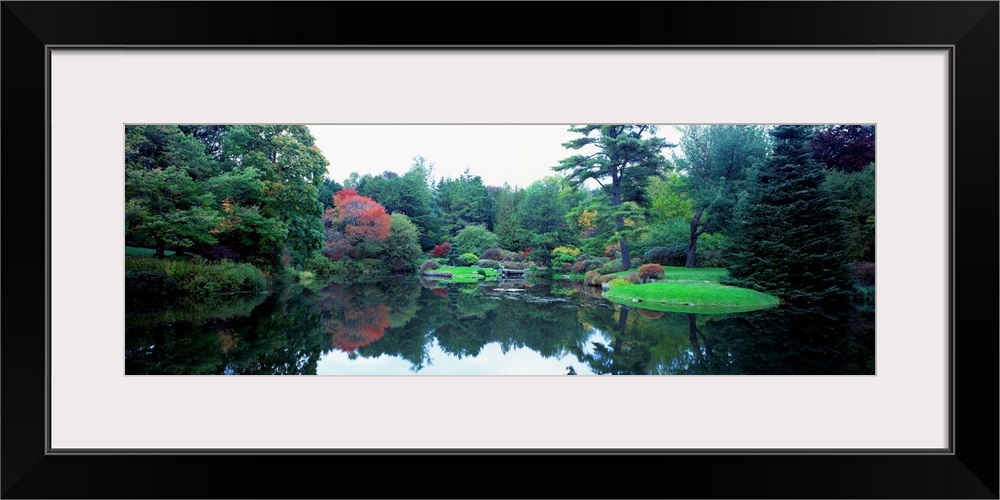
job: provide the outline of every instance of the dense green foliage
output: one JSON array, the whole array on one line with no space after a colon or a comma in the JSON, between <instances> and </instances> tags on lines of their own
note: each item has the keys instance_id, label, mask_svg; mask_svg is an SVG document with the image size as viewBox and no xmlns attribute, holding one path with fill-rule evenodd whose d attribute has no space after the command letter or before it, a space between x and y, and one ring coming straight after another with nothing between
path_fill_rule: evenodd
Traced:
<instances>
[{"instance_id":1,"label":"dense green foliage","mask_svg":"<svg viewBox=\"0 0 1000 500\"><path fill-rule=\"evenodd\" d=\"M875 168L873 164L860 171L849 173L836 171L828 172L824 184L844 212L845 230L848 243L847 255L854 259L866 262L875 262L875 188Z\"/></svg>"},{"instance_id":2,"label":"dense green foliage","mask_svg":"<svg viewBox=\"0 0 1000 500\"><path fill-rule=\"evenodd\" d=\"M627 205L626 202L632 202L640 206L648 202L645 190L652 177L663 176L669 165L662 151L670 145L662 138L655 136L657 127L649 125L587 125L569 128L574 132L581 133L583 137L564 143L565 148L576 150L589 147L596 147L597 151L590 154L578 154L565 159L553 170L564 173L572 186L579 187L589 180L597 182L606 195L610 197L611 215L614 220L623 260L627 268L632 266L625 221L634 213L635 205Z\"/></svg>"},{"instance_id":3,"label":"dense green foliage","mask_svg":"<svg viewBox=\"0 0 1000 500\"><path fill-rule=\"evenodd\" d=\"M775 146L767 164L758 171L747 194L737 208L739 224L734 236L728 283L776 294L786 300L799 302L832 301L843 296L849 287L847 244L842 213L828 190L823 187L825 173L821 165L814 161L809 146L811 130L804 126L778 126L771 131Z\"/></svg>"},{"instance_id":4,"label":"dense green foliage","mask_svg":"<svg viewBox=\"0 0 1000 500\"><path fill-rule=\"evenodd\" d=\"M455 237L452 246L456 245L461 248L463 253L471 253L478 257L486 250L490 248L494 248L499 246L499 241L498 237L484 226L476 225L464 227Z\"/></svg>"},{"instance_id":5,"label":"dense green foliage","mask_svg":"<svg viewBox=\"0 0 1000 500\"><path fill-rule=\"evenodd\" d=\"M685 266L695 267L698 239L702 234L727 233L734 220L732 212L740 193L746 189L747 174L757 168L765 157L768 145L766 129L760 126L718 125L714 126L688 126L682 128L683 136L680 145L684 157L675 159L687 176L682 188L690 200L692 212L690 219Z\"/></svg>"},{"instance_id":6,"label":"dense green foliage","mask_svg":"<svg viewBox=\"0 0 1000 500\"><path fill-rule=\"evenodd\" d=\"M835 125L812 127L725 125L679 127L680 139L670 161L663 154L673 147L650 125L582 125L568 129L579 136L562 145L574 153L552 168L554 175L525 186L486 186L471 166L457 178L435 178L433 165L418 155L405 170L389 164L380 175L333 172L307 127L292 125L185 125L177 126L127 126L125 132L125 243L184 263L197 255L199 270L228 276L233 270L208 269L215 261L250 265L272 283L289 278L315 290L329 284L379 280L396 273L412 272L429 257L443 264L519 269L540 266L546 276L581 276L589 271L646 281L656 277L637 274L639 265L728 267L730 283L774 293L791 300L827 300L851 290L858 302L872 306L874 293L875 215L874 127L866 125ZM158 269L128 274L136 289L157 297L156 288L205 294L216 287L179 284Z\"/></svg>"},{"instance_id":7,"label":"dense green foliage","mask_svg":"<svg viewBox=\"0 0 1000 500\"><path fill-rule=\"evenodd\" d=\"M428 164L424 158L418 156L413 159L414 163L402 176L388 170L379 176L365 175L358 180L357 187L358 193L376 200L390 213L398 212L407 216L417 227L420 245L424 249L430 249L441 237L441 222L436 208L431 175L432 165Z\"/></svg>"},{"instance_id":8,"label":"dense green foliage","mask_svg":"<svg viewBox=\"0 0 1000 500\"><path fill-rule=\"evenodd\" d=\"M483 183L481 177L472 175L468 169L457 179L445 178L439 181L436 188L436 199L441 215L444 233L454 236L469 225L481 225L491 229L493 218L493 202L491 194Z\"/></svg>"},{"instance_id":9,"label":"dense green foliage","mask_svg":"<svg viewBox=\"0 0 1000 500\"><path fill-rule=\"evenodd\" d=\"M189 260L161 259L153 257L125 257L125 270L126 296L129 300L146 301L151 297L162 298L173 295L207 295L220 293L253 292L263 291L267 285L267 280L264 274L252 265L236 263L225 260L213 263L200 259Z\"/></svg>"},{"instance_id":10,"label":"dense green foliage","mask_svg":"<svg viewBox=\"0 0 1000 500\"><path fill-rule=\"evenodd\" d=\"M521 228L521 240L534 250L528 257L537 259L547 266L551 263L551 253L557 246L573 244L575 240L565 215L569 208L561 194L562 186L557 178L548 178L532 183L525 191L524 197L519 204L513 218L517 227Z\"/></svg>"},{"instance_id":11,"label":"dense green foliage","mask_svg":"<svg viewBox=\"0 0 1000 500\"><path fill-rule=\"evenodd\" d=\"M417 268L417 263L422 254L420 245L418 228L407 216L400 213L393 213L390 222L390 233L385 242L385 259L390 270L394 272L412 271Z\"/></svg>"},{"instance_id":12,"label":"dense green foliage","mask_svg":"<svg viewBox=\"0 0 1000 500\"><path fill-rule=\"evenodd\" d=\"M127 126L125 146L126 241L141 246L155 246L156 255L162 256L166 247L181 252L199 253L211 259L226 258L249 261L260 267L274 269L281 265L281 257L286 253L297 262L302 262L318 249L322 238L318 190L328 163L315 145L312 136L305 126L266 126L184 127L183 126Z\"/></svg>"}]
</instances>

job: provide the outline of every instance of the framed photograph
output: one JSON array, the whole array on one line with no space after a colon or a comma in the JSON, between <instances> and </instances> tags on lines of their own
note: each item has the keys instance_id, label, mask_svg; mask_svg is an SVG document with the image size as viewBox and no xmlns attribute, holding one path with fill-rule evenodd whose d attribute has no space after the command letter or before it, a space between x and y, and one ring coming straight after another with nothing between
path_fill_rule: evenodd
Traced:
<instances>
[{"instance_id":1,"label":"framed photograph","mask_svg":"<svg viewBox=\"0 0 1000 500\"><path fill-rule=\"evenodd\" d=\"M574 26L592 33L600 16L589 7L550 19L519 4L482 4L474 22L459 26L443 20L455 5L354 3L147 3L3 2L7 270L45 269L44 279L22 273L7 298L3 356L3 497L303 497L312 488L255 471L348 465L352 485L335 496L420 496L411 487L384 481L386 466L467 465L469 478L481 455L518 467L522 478L490 487L491 495L520 497L547 461L658 466L672 472L636 485L585 481L548 490L561 496L651 497L890 497L997 498L996 301L998 138L998 2L637 3L606 7L630 22L613 42L596 34L572 45L512 36ZM707 320L701 303L667 304L656 297L622 292L657 280L712 291L728 278L754 284L753 267L776 267L761 254L725 257L729 275L670 280L670 250L627 230L645 224L614 196L599 209L602 178L563 158L562 173L595 183L557 211L578 222L565 242L556 230L510 232L502 245L493 219L443 207L435 230L413 210L394 208L371 187L437 165L436 192L455 179L496 200L508 181L515 196L551 201L559 196L518 155L528 138L646 133L653 124L663 141L684 144L721 126L792 142L807 125L821 133L852 130L874 140L875 168L864 221L876 240L851 239L879 291L870 311L848 313L833 327L813 316L790 317L739 298L724 320ZM164 290L151 284L167 252L194 252L205 266L240 261L213 282L187 281L177 287L247 287L281 269L298 289L260 302L195 300L159 309L133 302L129 290ZM313 168L328 175L330 204L323 219L288 219L272 227L261 206L287 202L286 216L301 206L268 183L267 170ZM485 135L509 141L479 156L507 159L451 173L444 153L413 151L404 159L371 160L373 171L353 173L343 158L393 150L386 142L486 148ZM377 274L385 262L423 275L386 288L309 285L329 273ZM587 287L532 282L535 273L557 280L593 264L619 305L593 308ZM762 239L769 222L754 216L768 178L731 193L750 238ZM316 231L325 257L309 265L286 234ZM604 216L619 246L583 242L600 224ZM219 165L191 158L191 145L219 145ZM163 144L164 165L186 161L189 173L141 166L158 160L151 144ZM413 253L381 242L404 232L414 226ZM547 208L511 219L525 227L544 227ZM667 265L665 278L650 266L630 280L631 258ZM191 203L153 213L162 191ZM287 149L258 155L255 137ZM442 486L432 496L477 495ZM867 189L843 180L845 197ZM874 284L853 290L863 301ZM247 196L274 197L254 207ZM202 203L207 192L226 201ZM698 169L691 154L679 164ZM754 162L758 180L768 168Z\"/></svg>"}]
</instances>

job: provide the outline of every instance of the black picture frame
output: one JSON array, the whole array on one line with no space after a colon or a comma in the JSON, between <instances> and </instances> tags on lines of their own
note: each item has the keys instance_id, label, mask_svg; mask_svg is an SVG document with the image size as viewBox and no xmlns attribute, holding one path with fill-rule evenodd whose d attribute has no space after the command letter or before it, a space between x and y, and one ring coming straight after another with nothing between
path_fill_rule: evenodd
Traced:
<instances>
[{"instance_id":1,"label":"black picture frame","mask_svg":"<svg viewBox=\"0 0 1000 500\"><path fill-rule=\"evenodd\" d=\"M555 3L552 16L535 3L141 2L3 2L2 7L2 132L4 263L7 273L0 341L2 366L2 497L7 498L204 498L409 497L802 498L998 498L997 316L998 236L998 94L999 2L732 2ZM715 47L950 47L952 76L952 211L952 453L938 454L693 454L371 453L343 455L253 454L48 454L46 435L48 231L47 168L47 46L89 47L126 46L304 47L353 46L586 46L608 48L650 46ZM624 415L620 421L595 422L595 430L628 424ZM561 476L566 468L580 472L577 478ZM408 482L391 477L401 472L415 478Z\"/></svg>"}]
</instances>

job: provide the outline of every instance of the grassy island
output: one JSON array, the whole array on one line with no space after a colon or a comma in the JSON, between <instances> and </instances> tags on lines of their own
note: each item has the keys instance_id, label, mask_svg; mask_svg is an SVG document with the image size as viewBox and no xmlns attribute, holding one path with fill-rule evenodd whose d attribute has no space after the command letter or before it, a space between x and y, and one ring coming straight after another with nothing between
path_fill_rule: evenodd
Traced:
<instances>
[{"instance_id":1,"label":"grassy island","mask_svg":"<svg viewBox=\"0 0 1000 500\"><path fill-rule=\"evenodd\" d=\"M731 313L752 311L777 306L781 302L776 297L753 290L702 281L703 282L658 282L617 287L604 293L604 297L614 302L657 311L701 313Z\"/></svg>"}]
</instances>

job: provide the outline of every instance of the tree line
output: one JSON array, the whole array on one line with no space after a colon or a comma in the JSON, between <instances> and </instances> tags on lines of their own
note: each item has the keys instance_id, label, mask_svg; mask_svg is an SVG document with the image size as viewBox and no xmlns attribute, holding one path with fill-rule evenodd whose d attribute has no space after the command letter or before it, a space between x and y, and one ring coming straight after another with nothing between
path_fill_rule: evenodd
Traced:
<instances>
[{"instance_id":1,"label":"tree line","mask_svg":"<svg viewBox=\"0 0 1000 500\"><path fill-rule=\"evenodd\" d=\"M325 156L305 126L126 126L125 142L126 244L153 247L159 257L168 249L209 259L248 262L272 274L285 269L302 269L326 280L348 281L413 270L445 243L450 253L499 256L514 255L563 273L612 264L626 270L646 261L669 265L727 267L731 283L808 300L846 291L859 269L873 276L875 160L874 126L862 125L800 126L717 125L681 127L678 144L667 143L652 125L589 125L570 127L578 137L564 144L569 156L550 169L551 175L526 186L489 186L469 169L456 178L434 176L434 165L418 155L403 174L388 170L379 175L348 175L341 184L328 175Z\"/></svg>"}]
</instances>

